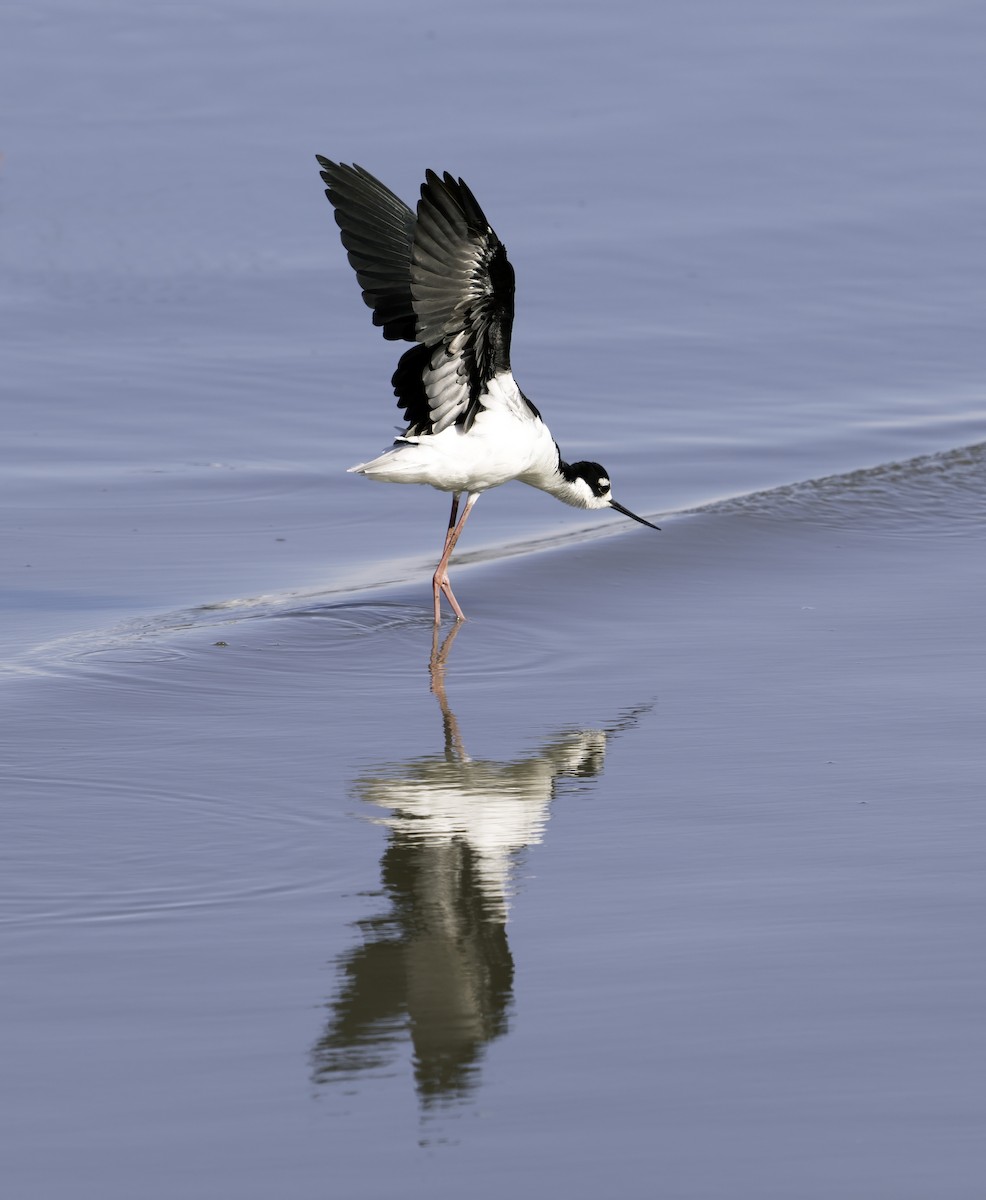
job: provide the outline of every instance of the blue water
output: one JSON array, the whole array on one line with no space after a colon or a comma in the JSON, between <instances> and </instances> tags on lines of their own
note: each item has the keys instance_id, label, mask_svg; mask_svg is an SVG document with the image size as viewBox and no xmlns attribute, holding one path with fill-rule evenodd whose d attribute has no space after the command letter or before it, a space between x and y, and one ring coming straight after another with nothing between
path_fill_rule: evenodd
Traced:
<instances>
[{"instance_id":1,"label":"blue water","mask_svg":"<svg viewBox=\"0 0 986 1200\"><path fill-rule=\"evenodd\" d=\"M962 1198L981 1195L983 728L986 442L981 133L986 18L960 3L502 5L242 3L132 6L100 3L8 4L0 22L0 244L3 365L0 494L9 515L2 576L3 1020L7 1188L18 1196L492 1196L553 1186L571 1196ZM660 535L511 485L483 498L470 521L453 579L470 621L432 645L429 581L448 515L444 496L374 485L344 472L390 439L394 350L371 328L322 193L313 154L360 162L411 201L427 166L463 175L478 195L518 270L514 370L569 457L604 461L622 503L662 524Z\"/></svg>"}]
</instances>

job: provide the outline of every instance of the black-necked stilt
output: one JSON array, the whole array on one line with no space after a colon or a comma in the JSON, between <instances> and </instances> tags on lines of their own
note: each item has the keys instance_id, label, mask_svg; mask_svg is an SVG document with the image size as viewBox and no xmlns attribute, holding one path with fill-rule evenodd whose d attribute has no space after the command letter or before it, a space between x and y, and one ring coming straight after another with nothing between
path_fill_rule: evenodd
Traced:
<instances>
[{"instance_id":1,"label":"black-necked stilt","mask_svg":"<svg viewBox=\"0 0 986 1200\"><path fill-rule=\"evenodd\" d=\"M334 163L318 155L322 178L365 300L385 338L418 343L402 355L391 383L409 425L390 450L349 470L389 482L427 484L454 495L443 551L433 578L435 624L440 623L440 596L444 593L460 621L464 616L447 577L449 560L473 505L483 492L515 479L547 492L570 505L587 509L611 508L650 528L658 528L613 500L608 472L596 462L566 463L536 407L525 397L511 374L509 355L514 309L514 273L503 246L464 180L427 171L416 213L364 168ZM467 498L460 518L458 514L461 496Z\"/></svg>"}]
</instances>

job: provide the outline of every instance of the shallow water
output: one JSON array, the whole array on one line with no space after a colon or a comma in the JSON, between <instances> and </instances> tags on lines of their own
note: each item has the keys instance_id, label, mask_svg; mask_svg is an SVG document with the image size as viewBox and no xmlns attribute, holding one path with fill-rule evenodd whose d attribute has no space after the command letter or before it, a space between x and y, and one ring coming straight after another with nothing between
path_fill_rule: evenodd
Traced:
<instances>
[{"instance_id":1,"label":"shallow water","mask_svg":"<svg viewBox=\"0 0 986 1200\"><path fill-rule=\"evenodd\" d=\"M13 4L0 17L0 84L21 118L0 147L5 370L0 492L12 515L3 578L2 723L5 1172L14 1195L489 1196L552 1185L570 1195L979 1197L982 1179L982 909L986 423L980 220L983 20L967 5L893 2L793 8L708 6L504 7L495 26L478 6L321 6L297 2L160 8ZM508 245L520 279L514 367L570 458L601 457L627 505L662 524L659 535L508 486L476 507L453 576L469 622L433 640L428 580L447 513L443 496L374 486L343 471L388 439L393 352L369 326L318 187L314 151L363 162L410 198L426 165L465 175ZM476 45L492 82L477 87Z\"/></svg>"},{"instance_id":2,"label":"shallow water","mask_svg":"<svg viewBox=\"0 0 986 1200\"><path fill-rule=\"evenodd\" d=\"M939 457L938 496L951 495L953 520L907 535L887 513L910 511L928 481L928 460L887 472L825 480L826 505L793 504L790 489L668 521L657 553L641 533L572 539L460 568L460 592L475 618L433 642L419 578L375 596L202 609L39 648L7 689L5 792L17 850L4 871L15 1037L5 1054L19 1103L10 1112L24 1185L81 1171L120 1196L150 1169L149 1195L169 1195L182 1179L236 1178L243 1194L260 1196L286 1177L304 1194L499 1192L513 1173L534 1177L560 1161L576 1195L612 1184L631 1193L662 1172L674 1195L719 1194L727 1174L743 1174L751 1194L868 1194L892 1179L895 1194L919 1196L934 1173L949 1195L974 1195L981 1156L981 963L978 913L981 890L984 538L964 472L969 455ZM58 1168L35 1165L54 1134L65 1147Z\"/></svg>"}]
</instances>

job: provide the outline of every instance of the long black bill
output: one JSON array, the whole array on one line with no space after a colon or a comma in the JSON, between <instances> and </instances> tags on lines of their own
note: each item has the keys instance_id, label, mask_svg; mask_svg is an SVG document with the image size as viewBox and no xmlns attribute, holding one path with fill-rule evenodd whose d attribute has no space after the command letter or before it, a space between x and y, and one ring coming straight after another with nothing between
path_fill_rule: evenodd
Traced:
<instances>
[{"instance_id":1,"label":"long black bill","mask_svg":"<svg viewBox=\"0 0 986 1200\"><path fill-rule=\"evenodd\" d=\"M644 519L638 516L614 500L610 500L610 507L622 514L647 527L660 531L659 527Z\"/></svg>"}]
</instances>

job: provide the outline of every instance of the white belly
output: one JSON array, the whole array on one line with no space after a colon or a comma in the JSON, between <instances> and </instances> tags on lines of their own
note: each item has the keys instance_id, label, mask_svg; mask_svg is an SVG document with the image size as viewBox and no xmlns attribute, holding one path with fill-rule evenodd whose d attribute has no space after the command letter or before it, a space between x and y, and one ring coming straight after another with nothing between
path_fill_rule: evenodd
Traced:
<instances>
[{"instance_id":1,"label":"white belly","mask_svg":"<svg viewBox=\"0 0 986 1200\"><path fill-rule=\"evenodd\" d=\"M524 475L539 475L552 472L557 462L557 449L547 427L528 410L520 416L507 405L496 404L480 411L468 433L454 425L437 434L419 436L399 443L373 460L350 468L353 472L386 482L426 484L443 491L462 492L482 492Z\"/></svg>"}]
</instances>

